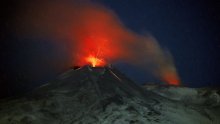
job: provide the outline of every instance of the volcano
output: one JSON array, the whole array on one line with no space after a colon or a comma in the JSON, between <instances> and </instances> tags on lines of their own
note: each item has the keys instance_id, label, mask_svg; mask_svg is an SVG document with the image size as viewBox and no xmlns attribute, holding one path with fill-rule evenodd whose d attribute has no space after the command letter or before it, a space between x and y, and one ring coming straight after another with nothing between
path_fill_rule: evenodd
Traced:
<instances>
[{"instance_id":1,"label":"volcano","mask_svg":"<svg viewBox=\"0 0 220 124\"><path fill-rule=\"evenodd\" d=\"M0 107L0 123L3 124L75 124L160 124L158 123L167 124L211 124L220 122L219 117L219 102L216 102L214 106L207 104L182 102L181 100L170 99L171 96L166 96L171 92L163 93L167 90L164 90L161 94L157 87L152 90L151 86L147 86L143 87L138 85L128 78L114 67L98 67L84 66L77 69L72 69L61 75L56 79L40 87L28 94L22 97L1 100ZM166 87L160 87L159 89L168 89Z\"/></svg>"}]
</instances>

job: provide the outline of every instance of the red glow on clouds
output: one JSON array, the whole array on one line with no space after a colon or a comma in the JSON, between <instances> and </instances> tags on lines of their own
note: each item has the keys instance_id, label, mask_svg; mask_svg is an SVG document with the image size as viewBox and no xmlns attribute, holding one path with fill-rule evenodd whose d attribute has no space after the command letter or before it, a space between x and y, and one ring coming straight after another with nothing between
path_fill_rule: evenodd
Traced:
<instances>
[{"instance_id":1,"label":"red glow on clouds","mask_svg":"<svg viewBox=\"0 0 220 124\"><path fill-rule=\"evenodd\" d=\"M75 23L71 25L72 27L71 33L72 35L71 37L74 42L73 43L75 47L73 53L73 60L74 60L73 64L82 66L88 64L88 59L83 59L86 58L91 55L94 57L90 57L90 63L92 59L93 60L98 60L96 61L102 60L102 65L106 64L119 59L127 57L130 54L128 49L125 44L130 44L134 39L135 35L126 29L120 22L112 12L100 6L94 6L96 7L90 5L85 7L81 8L81 14L76 17L78 18L74 20Z\"/></svg>"},{"instance_id":2,"label":"red glow on clouds","mask_svg":"<svg viewBox=\"0 0 220 124\"><path fill-rule=\"evenodd\" d=\"M125 27L111 10L107 9L101 5L92 3L87 0L68 0L58 1L36 0L24 5L19 13L17 18L15 19L17 32L20 34L31 35L43 37L49 37L52 39L56 39L61 44L66 44L68 51L68 56L71 61L63 62L71 66L74 65L80 66L87 65L92 65L93 67L100 66L105 66L106 64L110 64L114 62L121 61L139 66L139 67L150 71L161 80L173 85L179 85L180 83L178 74L170 56L164 51L153 37L149 36L141 36L129 30Z\"/></svg>"}]
</instances>

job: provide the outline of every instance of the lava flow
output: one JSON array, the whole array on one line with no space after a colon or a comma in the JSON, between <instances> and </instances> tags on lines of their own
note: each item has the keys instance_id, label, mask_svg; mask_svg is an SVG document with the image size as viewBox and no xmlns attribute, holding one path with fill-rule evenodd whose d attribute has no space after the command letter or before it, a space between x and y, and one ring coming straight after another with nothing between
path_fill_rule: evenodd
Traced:
<instances>
[{"instance_id":1,"label":"lava flow","mask_svg":"<svg viewBox=\"0 0 220 124\"><path fill-rule=\"evenodd\" d=\"M180 84L180 80L177 75L173 75L176 73L171 73L167 72L167 73L163 75L162 79L170 85L177 86L181 85Z\"/></svg>"}]
</instances>

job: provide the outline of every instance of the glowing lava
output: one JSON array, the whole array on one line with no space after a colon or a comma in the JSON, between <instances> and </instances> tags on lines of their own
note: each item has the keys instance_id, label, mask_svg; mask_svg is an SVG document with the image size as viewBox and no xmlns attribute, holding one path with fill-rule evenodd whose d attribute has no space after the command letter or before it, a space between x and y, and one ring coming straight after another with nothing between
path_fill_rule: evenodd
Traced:
<instances>
[{"instance_id":1,"label":"glowing lava","mask_svg":"<svg viewBox=\"0 0 220 124\"><path fill-rule=\"evenodd\" d=\"M91 55L87 57L86 60L88 63L92 65L92 67L102 66L106 65L105 61L104 60Z\"/></svg>"},{"instance_id":2,"label":"glowing lava","mask_svg":"<svg viewBox=\"0 0 220 124\"><path fill-rule=\"evenodd\" d=\"M167 72L167 73L163 75L163 80L170 85L179 86L180 84L180 80L177 75L174 74L176 73L171 73Z\"/></svg>"}]
</instances>

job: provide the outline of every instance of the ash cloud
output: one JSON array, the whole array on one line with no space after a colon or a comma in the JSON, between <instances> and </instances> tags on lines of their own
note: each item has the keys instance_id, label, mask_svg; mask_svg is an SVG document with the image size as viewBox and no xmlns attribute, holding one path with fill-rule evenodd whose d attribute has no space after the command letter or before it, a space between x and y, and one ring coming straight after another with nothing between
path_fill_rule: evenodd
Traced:
<instances>
[{"instance_id":1,"label":"ash cloud","mask_svg":"<svg viewBox=\"0 0 220 124\"><path fill-rule=\"evenodd\" d=\"M50 1L36 0L34 1L26 2L26 4L22 5L16 15L14 26L17 32L17 35L23 36L46 37L52 39L56 39L56 44L64 44L68 50L68 56L70 61L65 62L68 66L75 65L81 65L88 64L84 61L84 57L90 54L98 54L98 57L102 58L109 63L113 63L121 60L148 70L161 80L170 84L177 85L179 84L179 77L178 75L170 53L166 50L162 49L154 37L148 35L144 36L137 34L126 28L118 18L114 12L97 3L93 3L86 0L76 0Z\"/></svg>"}]
</instances>

